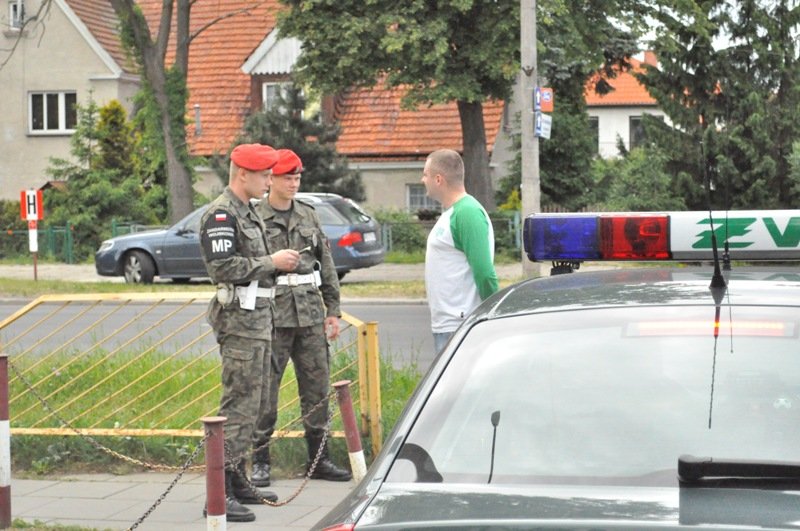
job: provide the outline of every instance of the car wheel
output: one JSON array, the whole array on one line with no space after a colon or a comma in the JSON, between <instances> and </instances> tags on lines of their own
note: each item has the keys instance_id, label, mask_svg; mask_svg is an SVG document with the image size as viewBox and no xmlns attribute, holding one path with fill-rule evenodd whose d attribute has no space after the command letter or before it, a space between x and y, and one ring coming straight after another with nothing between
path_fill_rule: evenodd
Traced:
<instances>
[{"instance_id":1,"label":"car wheel","mask_svg":"<svg viewBox=\"0 0 800 531\"><path fill-rule=\"evenodd\" d=\"M126 283L136 284L141 283L148 284L152 283L155 273L155 266L153 260L147 253L140 251L132 251L125 255L124 270L124 275Z\"/></svg>"},{"instance_id":2,"label":"car wheel","mask_svg":"<svg viewBox=\"0 0 800 531\"><path fill-rule=\"evenodd\" d=\"M349 271L338 271L337 274L339 280L342 280L347 273Z\"/></svg>"}]
</instances>

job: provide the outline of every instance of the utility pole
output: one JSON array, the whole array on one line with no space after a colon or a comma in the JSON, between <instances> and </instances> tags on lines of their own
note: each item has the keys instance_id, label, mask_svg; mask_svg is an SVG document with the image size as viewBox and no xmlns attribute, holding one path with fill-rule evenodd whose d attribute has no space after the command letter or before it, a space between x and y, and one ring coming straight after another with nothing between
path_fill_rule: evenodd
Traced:
<instances>
[{"instance_id":1,"label":"utility pole","mask_svg":"<svg viewBox=\"0 0 800 531\"><path fill-rule=\"evenodd\" d=\"M534 126L535 120L533 98L534 91L538 83L536 22L536 0L521 0L520 20L521 24L521 72L519 76L519 93L522 103L521 126L521 187L522 221L527 215L540 212L539 140L534 134ZM539 264L530 261L522 250L523 275L527 277L538 276L540 272Z\"/></svg>"}]
</instances>

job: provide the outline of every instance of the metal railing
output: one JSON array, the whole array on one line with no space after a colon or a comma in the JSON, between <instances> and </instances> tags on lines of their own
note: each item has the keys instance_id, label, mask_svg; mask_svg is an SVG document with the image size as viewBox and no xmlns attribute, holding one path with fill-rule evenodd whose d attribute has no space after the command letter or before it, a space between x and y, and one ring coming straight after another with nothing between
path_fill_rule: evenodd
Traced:
<instances>
[{"instance_id":1,"label":"metal railing","mask_svg":"<svg viewBox=\"0 0 800 531\"><path fill-rule=\"evenodd\" d=\"M20 375L10 379L11 434L24 435L74 435L78 433L96 436L203 436L200 419L216 414L220 393L220 364L217 343L204 318L212 291L194 292L42 295L0 322L0 346ZM362 435L370 437L374 451L379 451L382 439L377 323L366 323L345 313L341 336L331 348L331 380L352 379L361 420ZM286 429L295 425L300 413L293 368L289 365L283 379L276 437L303 437L303 431ZM52 411L42 410L38 396L49 402ZM334 429L332 436L343 437L343 431Z\"/></svg>"}]
</instances>

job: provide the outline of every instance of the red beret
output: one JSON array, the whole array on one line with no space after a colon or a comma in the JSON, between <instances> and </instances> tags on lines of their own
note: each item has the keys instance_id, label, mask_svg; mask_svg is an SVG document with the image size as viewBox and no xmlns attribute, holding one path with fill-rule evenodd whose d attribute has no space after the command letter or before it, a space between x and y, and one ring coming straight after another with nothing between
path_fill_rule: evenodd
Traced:
<instances>
[{"instance_id":1,"label":"red beret","mask_svg":"<svg viewBox=\"0 0 800 531\"><path fill-rule=\"evenodd\" d=\"M302 161L296 153L289 149L277 149L278 161L272 169L273 175L300 174L303 170Z\"/></svg>"},{"instance_id":2,"label":"red beret","mask_svg":"<svg viewBox=\"0 0 800 531\"><path fill-rule=\"evenodd\" d=\"M278 160L278 152L269 146L258 144L242 144L235 147L231 153L231 159L238 167L251 171L262 171L272 168Z\"/></svg>"}]
</instances>

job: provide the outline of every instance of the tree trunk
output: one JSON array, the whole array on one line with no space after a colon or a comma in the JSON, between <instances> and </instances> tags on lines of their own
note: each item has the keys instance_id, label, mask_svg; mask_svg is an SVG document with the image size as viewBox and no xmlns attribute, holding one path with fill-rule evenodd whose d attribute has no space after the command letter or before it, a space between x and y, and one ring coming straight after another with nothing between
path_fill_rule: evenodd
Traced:
<instances>
[{"instance_id":1,"label":"tree trunk","mask_svg":"<svg viewBox=\"0 0 800 531\"><path fill-rule=\"evenodd\" d=\"M484 207L487 211L491 212L495 210L494 194L489 169L489 159L486 147L486 136L481 102L467 102L459 100L457 103L460 117L463 141L463 157L465 168L465 185L467 192L474 196Z\"/></svg>"},{"instance_id":2,"label":"tree trunk","mask_svg":"<svg viewBox=\"0 0 800 531\"><path fill-rule=\"evenodd\" d=\"M169 200L169 220L174 223L192 211L193 207L193 192L191 170L182 161L178 151L186 148L185 130L181 128L173 128L171 122L165 63L166 50L172 25L173 0L164 0L158 33L155 42L151 39L149 27L141 13L136 11L133 0L109 0L122 22L130 24L135 44L141 55L144 77L153 92L160 115L160 123L166 154L166 159ZM191 2L185 0L179 2L178 25L181 35L178 40L181 49L176 52L177 67L185 77L189 40L187 34Z\"/></svg>"}]
</instances>

